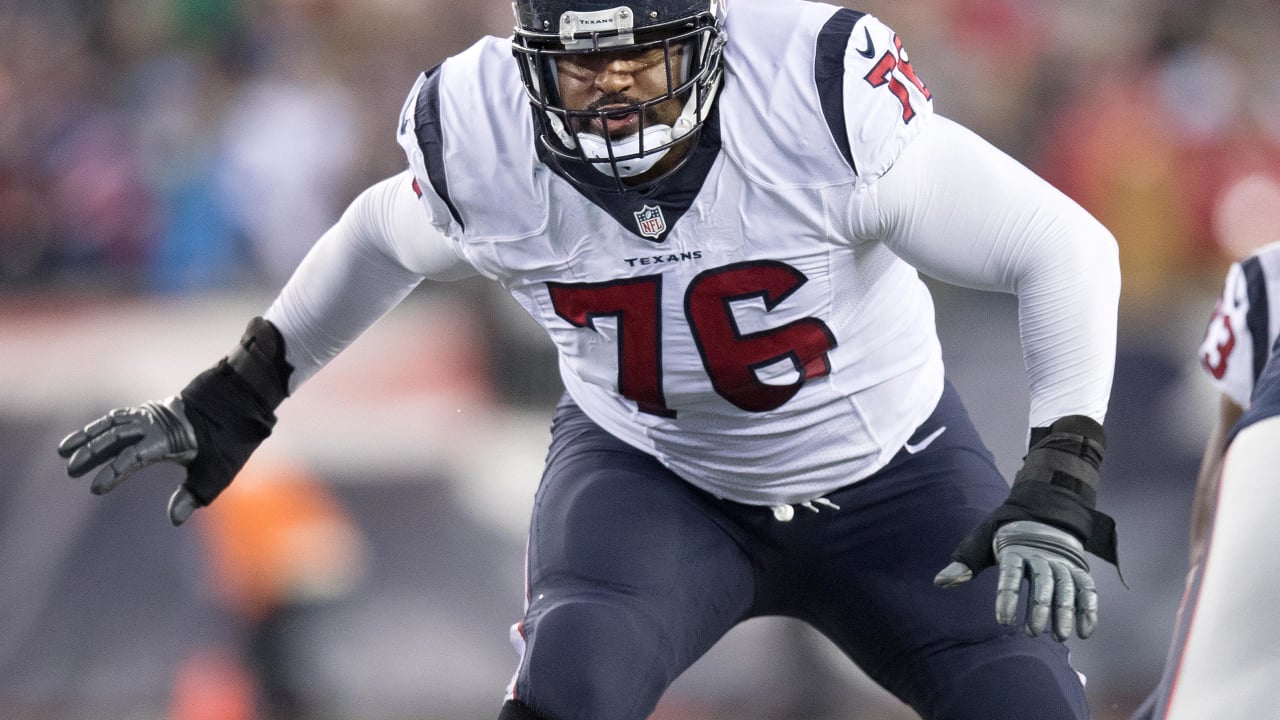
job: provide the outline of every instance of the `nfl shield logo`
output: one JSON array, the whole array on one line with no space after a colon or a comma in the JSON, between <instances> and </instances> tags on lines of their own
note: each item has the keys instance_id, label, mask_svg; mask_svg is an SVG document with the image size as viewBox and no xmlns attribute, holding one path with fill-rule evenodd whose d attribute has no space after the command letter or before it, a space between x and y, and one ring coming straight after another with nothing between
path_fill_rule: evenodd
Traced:
<instances>
[{"instance_id":1,"label":"nfl shield logo","mask_svg":"<svg viewBox=\"0 0 1280 720\"><path fill-rule=\"evenodd\" d=\"M657 239L665 232L667 228L661 207L645 205L641 210L634 212L640 234L644 237Z\"/></svg>"}]
</instances>

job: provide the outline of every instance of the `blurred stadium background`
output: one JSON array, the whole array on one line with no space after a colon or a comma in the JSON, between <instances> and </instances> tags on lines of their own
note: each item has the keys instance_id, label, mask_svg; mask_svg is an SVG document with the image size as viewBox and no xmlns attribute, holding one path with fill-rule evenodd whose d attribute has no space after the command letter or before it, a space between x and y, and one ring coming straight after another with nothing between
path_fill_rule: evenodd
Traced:
<instances>
[{"instance_id":1,"label":"blurred stadium background","mask_svg":"<svg viewBox=\"0 0 1280 720\"><path fill-rule=\"evenodd\" d=\"M559 382L548 344L499 290L473 281L422 288L284 406L278 430L233 489L181 531L170 527L162 509L178 472L157 467L103 499L66 477L53 449L61 436L111 407L170 394L229 349L313 241L358 190L404 165L392 127L415 75L487 33L509 33L510 7L499 0L0 0L0 718L7 720L381 720L493 718L516 660L506 633L521 611L523 534ZM1095 638L1071 644L1099 720L1126 718L1159 675L1185 571L1188 502L1215 400L1196 367L1196 348L1228 261L1280 235L1280 9L1274 0L935 0L907 3L870 0L855 6L875 13L901 34L940 111L972 127L1067 191L1104 221L1120 239L1125 286L1103 505L1118 518L1126 589L1112 569L1098 567L1103 620ZM665 720L907 720L916 717L872 686L807 628L777 619L740 626L673 688L655 717ZM1026 404L1012 299L937 285L939 324L951 373L1005 471L1016 470L1022 450Z\"/></svg>"}]
</instances>

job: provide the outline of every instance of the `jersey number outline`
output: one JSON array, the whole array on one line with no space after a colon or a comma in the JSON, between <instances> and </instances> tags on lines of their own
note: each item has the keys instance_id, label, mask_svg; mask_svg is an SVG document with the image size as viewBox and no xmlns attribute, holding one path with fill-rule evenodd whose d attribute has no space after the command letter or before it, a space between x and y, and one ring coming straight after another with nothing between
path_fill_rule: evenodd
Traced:
<instances>
[{"instance_id":1,"label":"jersey number outline","mask_svg":"<svg viewBox=\"0 0 1280 720\"><path fill-rule=\"evenodd\" d=\"M1204 352L1201 357L1202 364L1216 380L1221 380L1226 373L1229 358L1235 347L1236 337L1231 320L1231 316L1224 313L1219 306L1215 311L1209 327L1208 334L1212 334L1217 320L1221 318L1221 326L1225 329L1226 339L1214 344L1217 355L1217 362L1213 362L1209 352Z\"/></svg>"},{"instance_id":2,"label":"jersey number outline","mask_svg":"<svg viewBox=\"0 0 1280 720\"><path fill-rule=\"evenodd\" d=\"M916 115L916 111L912 105L908 89L892 72L897 69L920 91L926 100L931 99L932 95L915 71L908 59L899 36L895 34L893 39L895 51L886 50L882 56L864 78L874 89L887 85L889 90L899 101L903 108L902 118L904 123L909 123Z\"/></svg>"},{"instance_id":3,"label":"jersey number outline","mask_svg":"<svg viewBox=\"0 0 1280 720\"><path fill-rule=\"evenodd\" d=\"M741 333L734 316L733 303L758 297L769 312L793 294L808 280L800 271L779 261L745 261L703 271L689 283L684 300L685 317L705 370L716 393L740 409L750 412L767 412L787 403L807 380L829 375L831 369L828 354L838 343L827 325L817 318L807 317L754 333ZM618 391L646 413L671 418L678 413L667 405L662 382L661 273L598 283L546 283L556 314L575 327L597 330L596 320L605 317L615 318L618 336ZM790 384L776 385L761 382L755 371L782 361L790 361L799 378Z\"/></svg>"}]
</instances>

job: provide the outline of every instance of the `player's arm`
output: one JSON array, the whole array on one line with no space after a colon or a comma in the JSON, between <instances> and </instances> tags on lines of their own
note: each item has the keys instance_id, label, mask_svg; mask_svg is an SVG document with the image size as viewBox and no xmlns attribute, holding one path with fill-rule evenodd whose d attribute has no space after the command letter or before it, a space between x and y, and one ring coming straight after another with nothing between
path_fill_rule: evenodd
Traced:
<instances>
[{"instance_id":1,"label":"player's arm","mask_svg":"<svg viewBox=\"0 0 1280 720\"><path fill-rule=\"evenodd\" d=\"M424 276L451 277L460 274L458 261L416 202L407 173L379 183L360 195L310 252L264 317L252 319L238 345L213 367L197 376L175 396L115 410L66 437L57 449L68 461L68 473L77 478L101 466L90 484L95 495L109 492L142 467L164 461L184 465L187 474L169 502L169 518L178 526L197 508L209 504L225 489L276 424L275 410L294 389L409 293Z\"/></svg>"},{"instance_id":2,"label":"player's arm","mask_svg":"<svg viewBox=\"0 0 1280 720\"><path fill-rule=\"evenodd\" d=\"M1266 282L1258 272L1246 272L1245 263L1256 271L1261 267L1255 257L1232 264L1226 275L1222 293L1209 320L1198 353L1201 367L1206 373L1211 384L1219 393L1217 416L1206 442L1197 476L1191 511L1189 567L1195 567L1203 556L1209 526L1214 513L1223 454L1228 436L1248 406L1259 368L1255 348L1270 347L1269 323L1269 305L1252 308L1249 276L1260 286Z\"/></svg>"},{"instance_id":3,"label":"player's arm","mask_svg":"<svg viewBox=\"0 0 1280 720\"><path fill-rule=\"evenodd\" d=\"M1031 595L1026 627L1034 635L1049 626L1059 641L1074 633L1087 638L1096 623L1096 594L1084 551L1116 562L1114 524L1096 509L1100 465L1105 445L1102 425L1112 382L1120 279L1116 244L1112 235L1082 208L1026 168L960 125L935 115L878 181L868 186L860 208L860 236L878 238L921 271L956 285L1015 293L1019 299L1019 321L1031 401L1029 450L1006 501L955 550L953 561L934 581L947 588L964 582L988 566L1000 565L996 612L1000 622L1015 623L1020 582L1028 574Z\"/></svg>"},{"instance_id":4,"label":"player's arm","mask_svg":"<svg viewBox=\"0 0 1280 720\"><path fill-rule=\"evenodd\" d=\"M459 259L448 239L434 227L417 194L412 174L408 170L373 185L356 198L338 223L319 240L263 316L279 329L286 341L287 359L295 369L290 390L298 387L407 296L424 279L447 281L474 275L474 270Z\"/></svg>"},{"instance_id":5,"label":"player's arm","mask_svg":"<svg viewBox=\"0 0 1280 720\"><path fill-rule=\"evenodd\" d=\"M1204 554L1208 531L1214 513L1225 443L1228 434L1243 415L1244 409L1228 395L1222 394L1219 400L1218 417L1206 443L1198 473L1192 506L1190 529L1190 567L1198 565Z\"/></svg>"}]
</instances>

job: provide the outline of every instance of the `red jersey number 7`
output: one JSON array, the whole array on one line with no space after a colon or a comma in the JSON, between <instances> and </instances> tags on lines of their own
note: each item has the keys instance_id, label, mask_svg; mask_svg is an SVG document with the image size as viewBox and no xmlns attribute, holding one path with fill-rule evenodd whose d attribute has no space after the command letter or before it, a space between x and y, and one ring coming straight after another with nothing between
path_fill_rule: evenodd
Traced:
<instances>
[{"instance_id":1,"label":"red jersey number 7","mask_svg":"<svg viewBox=\"0 0 1280 720\"><path fill-rule=\"evenodd\" d=\"M894 39L895 51L885 51L874 67L864 78L871 86L876 88L887 85L889 90L896 96L903 108L902 116L904 123L908 123L916 116L907 87L894 75L895 68L921 92L926 99L931 99L931 93L917 75L910 63L906 52L899 37L895 34Z\"/></svg>"}]
</instances>

